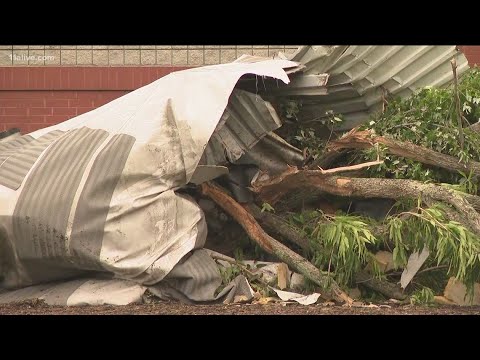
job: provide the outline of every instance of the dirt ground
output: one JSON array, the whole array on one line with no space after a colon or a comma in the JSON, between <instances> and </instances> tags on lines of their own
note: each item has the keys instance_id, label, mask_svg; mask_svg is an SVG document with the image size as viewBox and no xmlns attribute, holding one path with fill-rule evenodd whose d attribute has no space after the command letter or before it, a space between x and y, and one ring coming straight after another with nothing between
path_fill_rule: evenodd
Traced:
<instances>
[{"instance_id":1,"label":"dirt ground","mask_svg":"<svg viewBox=\"0 0 480 360\"><path fill-rule=\"evenodd\" d=\"M178 303L168 303L142 304L122 306L91 306L69 307L49 306L42 303L27 302L27 303L0 305L0 315L480 315L480 306L465 307L443 306L428 307L400 306L393 305L389 307L382 305L378 307L351 307L316 305L306 306L290 304L286 305L279 304L257 305L244 304L240 305L186 305Z\"/></svg>"}]
</instances>

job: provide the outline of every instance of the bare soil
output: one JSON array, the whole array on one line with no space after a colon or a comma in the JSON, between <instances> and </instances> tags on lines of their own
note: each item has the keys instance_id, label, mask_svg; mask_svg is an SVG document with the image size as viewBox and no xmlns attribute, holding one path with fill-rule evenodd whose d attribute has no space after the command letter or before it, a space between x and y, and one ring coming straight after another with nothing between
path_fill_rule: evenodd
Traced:
<instances>
[{"instance_id":1,"label":"bare soil","mask_svg":"<svg viewBox=\"0 0 480 360\"><path fill-rule=\"evenodd\" d=\"M306 306L290 304L286 305L278 304L256 305L245 304L239 305L187 305L179 303L138 304L122 306L89 306L71 307L49 306L40 302L25 302L21 303L0 305L0 315L480 315L480 306L463 307L455 306L446 306L424 307L405 305L401 306L395 305L388 307L384 305L377 307L353 307L317 305Z\"/></svg>"}]
</instances>

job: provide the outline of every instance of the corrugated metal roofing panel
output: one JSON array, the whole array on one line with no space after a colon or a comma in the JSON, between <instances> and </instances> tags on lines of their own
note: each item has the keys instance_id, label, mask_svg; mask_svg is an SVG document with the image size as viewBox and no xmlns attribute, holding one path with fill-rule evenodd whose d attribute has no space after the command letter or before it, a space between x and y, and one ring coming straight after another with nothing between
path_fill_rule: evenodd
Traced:
<instances>
[{"instance_id":1,"label":"corrugated metal roofing panel","mask_svg":"<svg viewBox=\"0 0 480 360\"><path fill-rule=\"evenodd\" d=\"M285 141L284 139L272 132L263 137L256 145L242 156L235 164L252 164L257 166L262 170L266 171L271 175L278 174L288 169L288 166L301 166L304 160L303 152Z\"/></svg>"},{"instance_id":2,"label":"corrugated metal roofing panel","mask_svg":"<svg viewBox=\"0 0 480 360\"><path fill-rule=\"evenodd\" d=\"M321 74L326 73L330 75L327 86L328 101L322 101L322 106L308 104L304 111L307 121L313 119L311 114L317 106L319 112L315 118L321 118L325 116L324 109L329 107L339 113L344 114L345 120L350 123L345 125L347 129L356 125L367 118L369 113L378 109L383 97L388 94L403 97L409 96L415 91L426 86L444 86L453 80L453 75L450 60L455 57L457 61L457 72L460 76L469 68L467 58L454 46L309 46L300 48L290 59L305 64L304 74ZM330 92L331 86L351 84L357 95L345 99L343 92ZM359 106L359 99L364 102L365 106ZM309 96L303 96L306 101Z\"/></svg>"},{"instance_id":3,"label":"corrugated metal roofing panel","mask_svg":"<svg viewBox=\"0 0 480 360\"><path fill-rule=\"evenodd\" d=\"M202 159L201 164L212 165L218 165L226 162L226 160L233 162L241 157L247 150L252 148L261 139L268 133L279 128L282 124L274 108L269 102L265 101L258 95L243 90L235 89L230 98L226 109L219 123L206 148Z\"/></svg>"}]
</instances>

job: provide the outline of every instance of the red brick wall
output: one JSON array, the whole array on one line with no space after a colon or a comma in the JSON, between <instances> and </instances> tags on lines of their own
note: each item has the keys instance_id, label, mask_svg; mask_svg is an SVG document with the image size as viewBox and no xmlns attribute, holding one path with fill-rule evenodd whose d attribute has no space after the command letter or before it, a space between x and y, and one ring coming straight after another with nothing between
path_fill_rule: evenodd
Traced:
<instances>
[{"instance_id":1,"label":"red brick wall","mask_svg":"<svg viewBox=\"0 0 480 360\"><path fill-rule=\"evenodd\" d=\"M468 60L470 65L475 65L476 63L479 67L480 65L480 46L459 46L461 51L464 53Z\"/></svg>"},{"instance_id":2,"label":"red brick wall","mask_svg":"<svg viewBox=\"0 0 480 360\"><path fill-rule=\"evenodd\" d=\"M82 67L48 67L9 67L0 69L0 132L15 127L20 129L23 134L59 123L103 105L135 89L145 85L173 71L184 69L179 67Z\"/></svg>"},{"instance_id":3,"label":"red brick wall","mask_svg":"<svg viewBox=\"0 0 480 360\"><path fill-rule=\"evenodd\" d=\"M38 91L0 91L0 132L12 128L20 128L22 133L28 133L46 127L57 124L75 116L82 114L107 103L127 93L129 91L72 91L66 90Z\"/></svg>"},{"instance_id":4,"label":"red brick wall","mask_svg":"<svg viewBox=\"0 0 480 360\"><path fill-rule=\"evenodd\" d=\"M0 68L0 132L15 127L20 128L23 134L56 124L91 110L174 71L185 69L186 67L168 67L6 67ZM460 46L471 64L480 64L480 46Z\"/></svg>"}]
</instances>

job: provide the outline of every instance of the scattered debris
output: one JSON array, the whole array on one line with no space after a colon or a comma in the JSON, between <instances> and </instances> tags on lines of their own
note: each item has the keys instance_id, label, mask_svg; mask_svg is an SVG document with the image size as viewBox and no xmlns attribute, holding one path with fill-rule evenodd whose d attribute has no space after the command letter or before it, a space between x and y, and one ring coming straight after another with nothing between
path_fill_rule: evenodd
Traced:
<instances>
[{"instance_id":1,"label":"scattered debris","mask_svg":"<svg viewBox=\"0 0 480 360\"><path fill-rule=\"evenodd\" d=\"M277 265L277 279L278 277L277 284L279 289L282 290L289 288L289 280L290 278L288 266L284 263L281 263Z\"/></svg>"},{"instance_id":2,"label":"scattered debris","mask_svg":"<svg viewBox=\"0 0 480 360\"><path fill-rule=\"evenodd\" d=\"M480 159L480 70L469 70L466 58L453 46L303 46L289 60L283 55L273 60L244 55L232 63L192 69L174 73L92 111L55 126L21 136L16 130L0 134L0 303L38 299L55 305L110 304L178 300L186 303L261 304L273 303L311 305L322 299L324 307L332 302L360 308L391 307L386 304L480 304L480 198L478 194Z\"/></svg>"},{"instance_id":3,"label":"scattered debris","mask_svg":"<svg viewBox=\"0 0 480 360\"><path fill-rule=\"evenodd\" d=\"M402 288L405 289L422 266L425 262L429 256L430 252L426 247L419 253L418 251L411 254L408 260L408 262L401 276L400 283ZM393 261L393 255L392 258Z\"/></svg>"},{"instance_id":4,"label":"scattered debris","mask_svg":"<svg viewBox=\"0 0 480 360\"><path fill-rule=\"evenodd\" d=\"M280 299L284 301L294 301L299 303L303 305L310 305L316 303L318 299L319 299L321 295L317 293L315 293L308 295L304 295L296 293L289 292L276 289L273 289Z\"/></svg>"}]
</instances>

